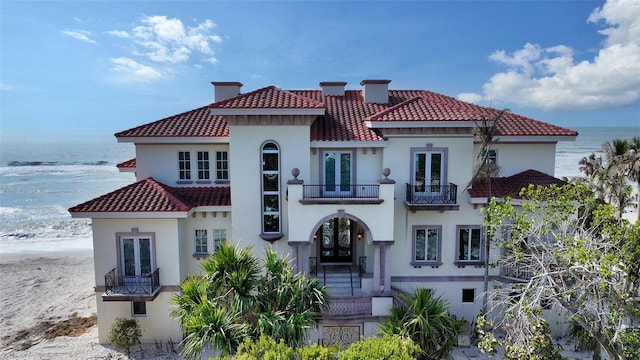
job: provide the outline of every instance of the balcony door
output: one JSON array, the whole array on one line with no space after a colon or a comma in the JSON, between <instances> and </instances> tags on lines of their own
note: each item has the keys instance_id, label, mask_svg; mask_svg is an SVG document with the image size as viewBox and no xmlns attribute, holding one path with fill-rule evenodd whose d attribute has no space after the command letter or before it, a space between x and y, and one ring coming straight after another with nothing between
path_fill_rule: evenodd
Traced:
<instances>
[{"instance_id":1,"label":"balcony door","mask_svg":"<svg viewBox=\"0 0 640 360\"><path fill-rule=\"evenodd\" d=\"M351 263L353 251L353 236L356 225L356 223L346 218L333 218L323 223L316 234L316 238L320 240L320 259L321 263Z\"/></svg>"},{"instance_id":2,"label":"balcony door","mask_svg":"<svg viewBox=\"0 0 640 360\"><path fill-rule=\"evenodd\" d=\"M121 274L125 276L131 276L131 277L151 274L153 270L153 263L151 243L151 238L149 237L129 236L131 237L122 237L120 240L121 268Z\"/></svg>"},{"instance_id":3,"label":"balcony door","mask_svg":"<svg viewBox=\"0 0 640 360\"><path fill-rule=\"evenodd\" d=\"M328 151L324 153L324 164L323 168L324 176L324 196L342 196L349 195L352 191L351 189L353 172L352 165L353 153L350 151Z\"/></svg>"},{"instance_id":4,"label":"balcony door","mask_svg":"<svg viewBox=\"0 0 640 360\"><path fill-rule=\"evenodd\" d=\"M414 155L414 190L417 195L422 194L429 194L440 193L444 182L444 153L440 151L429 151L427 152L416 152Z\"/></svg>"}]
</instances>

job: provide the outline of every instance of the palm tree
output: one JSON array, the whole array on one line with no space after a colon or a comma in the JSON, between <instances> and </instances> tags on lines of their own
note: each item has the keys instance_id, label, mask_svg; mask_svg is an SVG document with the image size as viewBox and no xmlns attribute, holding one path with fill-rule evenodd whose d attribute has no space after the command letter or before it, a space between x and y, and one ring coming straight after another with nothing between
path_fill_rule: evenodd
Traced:
<instances>
[{"instance_id":1,"label":"palm tree","mask_svg":"<svg viewBox=\"0 0 640 360\"><path fill-rule=\"evenodd\" d=\"M487 188L487 207L492 199L491 178L498 175L500 169L498 165L490 161L490 155L493 145L498 142L498 137L496 139L498 123L510 109L504 109L499 112L491 119L483 118L478 122L476 122L475 135L480 144L480 150L476 158L474 173L467 187L468 188L477 180L481 179L485 181ZM484 285L483 300L483 310L486 310L488 298L487 299L489 271L490 233L488 228L485 232L484 247L484 272L483 281Z\"/></svg>"},{"instance_id":2,"label":"palm tree","mask_svg":"<svg viewBox=\"0 0 640 360\"><path fill-rule=\"evenodd\" d=\"M640 221L640 136L634 136L630 142L630 157L628 163L628 171L627 173L629 180L636 182L636 196L635 203L637 215L637 220Z\"/></svg>"},{"instance_id":3,"label":"palm tree","mask_svg":"<svg viewBox=\"0 0 640 360\"><path fill-rule=\"evenodd\" d=\"M579 162L579 171L585 173L592 187L593 186L596 197L600 202L604 202L605 196L605 183L608 173L606 169L603 165L603 161L601 156L597 156L593 153L587 157L583 157Z\"/></svg>"},{"instance_id":4,"label":"palm tree","mask_svg":"<svg viewBox=\"0 0 640 360\"><path fill-rule=\"evenodd\" d=\"M432 289L417 289L414 294L401 295L409 306L405 309L401 308L393 308L388 318L381 324L380 332L387 334L396 334L410 337L424 351L418 359L425 360L434 360L447 358L456 343L460 324L449 312L449 306L446 300L435 296Z\"/></svg>"},{"instance_id":5,"label":"palm tree","mask_svg":"<svg viewBox=\"0 0 640 360\"><path fill-rule=\"evenodd\" d=\"M305 339L308 329L317 326L322 310L328 306L328 292L321 288L317 280L308 278L294 271L288 264L286 256L279 257L270 249L266 250L265 258L263 263L251 253L251 247L240 248L224 243L209 257L201 262L201 267L204 274L191 276L180 284L181 293L171 298L176 307L172 313L187 335L184 340L183 354L191 358L199 356L208 345L217 349L224 355L234 354L240 344L250 337L256 340L262 335L269 335L276 339L283 339L291 346L299 346Z\"/></svg>"}]
</instances>

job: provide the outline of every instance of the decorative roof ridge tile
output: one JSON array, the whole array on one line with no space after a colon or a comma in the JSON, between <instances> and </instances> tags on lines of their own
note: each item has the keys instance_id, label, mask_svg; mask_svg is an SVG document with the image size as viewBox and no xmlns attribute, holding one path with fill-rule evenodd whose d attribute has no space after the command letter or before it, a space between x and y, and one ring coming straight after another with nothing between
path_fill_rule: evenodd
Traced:
<instances>
[{"instance_id":1,"label":"decorative roof ridge tile","mask_svg":"<svg viewBox=\"0 0 640 360\"><path fill-rule=\"evenodd\" d=\"M268 93L269 91L273 91L277 93L281 93L282 95L296 99L303 103L305 106L301 107L297 106L296 107L290 106L278 106L275 108L325 108L325 103L300 95L294 93L290 91L281 89L273 85L271 85L244 94L240 94L225 100L210 104L208 108L274 108L270 106L257 106L249 103L249 106L241 105L237 105L233 104L246 99L251 99L256 96L263 93Z\"/></svg>"},{"instance_id":2,"label":"decorative roof ridge tile","mask_svg":"<svg viewBox=\"0 0 640 360\"><path fill-rule=\"evenodd\" d=\"M187 211L191 209L191 204L187 204L184 200L180 199L178 195L173 192L174 188L164 184L157 181L151 177L145 179L163 195L167 197L168 200L176 206L182 211Z\"/></svg>"}]
</instances>

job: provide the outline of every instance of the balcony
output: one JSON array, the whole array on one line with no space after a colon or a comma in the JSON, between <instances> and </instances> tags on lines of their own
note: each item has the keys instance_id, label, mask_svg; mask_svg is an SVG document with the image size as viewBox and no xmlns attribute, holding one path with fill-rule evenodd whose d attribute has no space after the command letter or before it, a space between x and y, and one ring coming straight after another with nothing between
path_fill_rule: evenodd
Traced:
<instances>
[{"instance_id":1,"label":"balcony","mask_svg":"<svg viewBox=\"0 0 640 360\"><path fill-rule=\"evenodd\" d=\"M303 185L303 196L299 203L306 204L381 204L384 200L380 198L379 184L371 185L362 185L352 184L350 185Z\"/></svg>"},{"instance_id":2,"label":"balcony","mask_svg":"<svg viewBox=\"0 0 640 360\"><path fill-rule=\"evenodd\" d=\"M103 301L153 301L158 294L160 289L159 274L159 268L151 273L137 276L133 276L117 275L115 267L105 275L105 293L102 295Z\"/></svg>"},{"instance_id":3,"label":"balcony","mask_svg":"<svg viewBox=\"0 0 640 360\"><path fill-rule=\"evenodd\" d=\"M501 264L500 267L500 276L501 276L510 282L525 282L529 281L532 277L532 270L524 266L509 265Z\"/></svg>"},{"instance_id":4,"label":"balcony","mask_svg":"<svg viewBox=\"0 0 640 360\"><path fill-rule=\"evenodd\" d=\"M424 185L410 184L406 183L406 192L405 207L413 212L418 211L436 211L459 210L459 205L457 202L457 185L451 183L448 185Z\"/></svg>"}]
</instances>

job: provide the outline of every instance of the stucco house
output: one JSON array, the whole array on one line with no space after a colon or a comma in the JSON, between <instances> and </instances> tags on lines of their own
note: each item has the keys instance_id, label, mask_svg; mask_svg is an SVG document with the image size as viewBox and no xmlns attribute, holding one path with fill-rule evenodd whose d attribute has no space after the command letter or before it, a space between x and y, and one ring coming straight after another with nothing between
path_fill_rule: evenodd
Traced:
<instances>
[{"instance_id":1,"label":"stucco house","mask_svg":"<svg viewBox=\"0 0 640 360\"><path fill-rule=\"evenodd\" d=\"M388 314L396 291L409 292L418 287L432 288L448 300L455 315L471 321L482 308L483 272L483 234L481 206L486 203L485 182L470 184L480 146L474 133L478 120L491 119L500 111L467 103L427 90L389 90L389 80L363 80L359 90L348 90L345 82L321 82L315 90L285 90L271 86L244 93L239 82L213 82L216 98L211 104L114 134L119 142L135 144L136 157L118 165L121 171L135 172L137 182L69 209L73 217L92 219L99 340L105 344L111 323L118 317L136 317L144 328L144 341L180 341L183 333L171 315L170 297L178 291L178 284L189 275L200 271L198 263L224 241L245 246L250 244L257 255L263 255L265 246L289 255L298 271L320 278L332 294L332 304L313 338L323 343L348 342L376 333L379 321ZM516 195L523 185L560 183L554 176L556 142L574 140L578 132L508 112L497 124L498 142L488 156L502 169L500 175L492 180L493 196ZM511 281L522 275L512 269L491 268L489 275L490 282Z\"/></svg>"}]
</instances>

